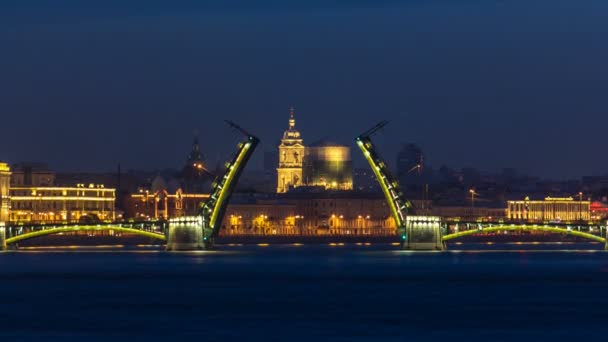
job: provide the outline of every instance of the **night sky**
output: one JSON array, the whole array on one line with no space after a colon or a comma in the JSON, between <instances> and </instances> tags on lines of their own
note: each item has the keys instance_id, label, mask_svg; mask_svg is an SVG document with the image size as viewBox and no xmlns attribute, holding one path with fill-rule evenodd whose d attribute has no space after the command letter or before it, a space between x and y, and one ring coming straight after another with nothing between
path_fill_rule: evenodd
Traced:
<instances>
[{"instance_id":1,"label":"night sky","mask_svg":"<svg viewBox=\"0 0 608 342\"><path fill-rule=\"evenodd\" d=\"M297 1L236 0L198 1L51 0L47 1L5 0L0 1L0 158L9 162L44 161L59 170L114 170L118 161L126 168L153 169L182 166L189 149L194 131L198 129L203 150L211 162L229 159L238 138L222 121L230 118L258 135L263 141L251 168L261 168L263 150L274 150L287 123L289 106L296 106L297 124L307 144L325 137L345 143L383 118L392 122L376 140L388 162L392 162L401 142L417 142L431 165L471 166L491 171L510 166L535 175L559 178L608 173L608 0L458 0L362 1L315 0Z\"/></svg>"}]
</instances>

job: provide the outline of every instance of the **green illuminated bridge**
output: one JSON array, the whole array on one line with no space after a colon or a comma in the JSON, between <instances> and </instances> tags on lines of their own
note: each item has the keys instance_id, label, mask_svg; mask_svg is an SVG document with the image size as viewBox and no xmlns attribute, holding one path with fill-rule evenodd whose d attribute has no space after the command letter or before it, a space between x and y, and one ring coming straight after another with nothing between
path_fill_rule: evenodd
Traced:
<instances>
[{"instance_id":1,"label":"green illuminated bridge","mask_svg":"<svg viewBox=\"0 0 608 342\"><path fill-rule=\"evenodd\" d=\"M457 222L459 223L442 224L442 240L444 242L462 239L470 236L481 235L499 236L511 232L538 232L561 235L565 238L572 237L590 241L603 243L606 249L608 249L607 231L608 227L604 224L596 224L584 223L580 224L572 223L540 223L518 222Z\"/></svg>"},{"instance_id":2,"label":"green illuminated bridge","mask_svg":"<svg viewBox=\"0 0 608 342\"><path fill-rule=\"evenodd\" d=\"M541 232L579 238L602 243L608 249L605 225L582 223L578 224L548 223L541 224L525 222L498 222L490 223L466 222L450 223L442 222L440 217L415 216L411 203L406 199L398 181L390 172L385 162L380 156L371 140L371 136L384 127L389 122L383 121L359 136L355 140L375 175L384 194L392 216L397 226L397 234L401 240L403 249L420 250L442 250L446 248L446 242L464 238L475 235L491 235L498 236L512 231L527 232Z\"/></svg>"},{"instance_id":3,"label":"green illuminated bridge","mask_svg":"<svg viewBox=\"0 0 608 342\"><path fill-rule=\"evenodd\" d=\"M240 132L244 138L232 160L226 164L225 172L216 178L209 199L202 203L198 215L190 217L183 217L164 221L128 222L89 224L8 225L4 226L0 221L0 250L5 250L7 246L17 244L21 241L52 234L68 234L74 232L109 232L109 234L133 234L165 241L167 250L194 250L211 248L218 234L228 201L244 168L259 142L257 138L230 121L230 126ZM406 198L398 182L389 171L387 166L372 143L371 136L388 123L384 121L357 137L356 142L372 169L382 189L392 216L397 224L397 234L402 243L402 248L413 250L444 250L447 242L485 234L488 238L499 237L509 232L540 232L559 235L565 238L572 237L602 243L608 249L607 225L584 223L540 223L518 222L443 222L440 217L426 216L416 216L412 205Z\"/></svg>"},{"instance_id":4,"label":"green illuminated bridge","mask_svg":"<svg viewBox=\"0 0 608 342\"><path fill-rule=\"evenodd\" d=\"M167 250L191 250L204 249L212 247L214 239L218 234L228 201L245 166L249 160L260 140L232 122L226 121L230 126L244 136L244 140L239 143L237 152L230 162L226 163L225 171L215 179L211 193L208 199L202 203L198 215L173 219L168 221L85 224L56 224L34 225L14 225L4 226L0 221L0 250L5 250L8 245L16 244L22 241L46 235L77 232L94 232L125 233L138 235L165 241Z\"/></svg>"},{"instance_id":5,"label":"green illuminated bridge","mask_svg":"<svg viewBox=\"0 0 608 342\"><path fill-rule=\"evenodd\" d=\"M4 227L4 234L0 238L0 250L6 248L6 246L18 243L22 241L53 234L81 232L94 232L125 233L138 235L165 241L168 229L168 223L164 221L146 221L144 222L124 222L91 224L67 224L11 225ZM0 235L2 235L1 229Z\"/></svg>"}]
</instances>

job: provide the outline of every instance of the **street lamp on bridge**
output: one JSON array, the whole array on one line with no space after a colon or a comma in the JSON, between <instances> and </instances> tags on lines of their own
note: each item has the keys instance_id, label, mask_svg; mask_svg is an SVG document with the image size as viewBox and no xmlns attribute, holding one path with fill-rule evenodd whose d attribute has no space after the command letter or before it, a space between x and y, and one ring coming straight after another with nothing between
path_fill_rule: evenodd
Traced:
<instances>
[{"instance_id":1,"label":"street lamp on bridge","mask_svg":"<svg viewBox=\"0 0 608 342\"><path fill-rule=\"evenodd\" d=\"M475 196L478 195L472 187L470 190L469 188L469 192L471 196L471 206L473 209L474 205Z\"/></svg>"}]
</instances>

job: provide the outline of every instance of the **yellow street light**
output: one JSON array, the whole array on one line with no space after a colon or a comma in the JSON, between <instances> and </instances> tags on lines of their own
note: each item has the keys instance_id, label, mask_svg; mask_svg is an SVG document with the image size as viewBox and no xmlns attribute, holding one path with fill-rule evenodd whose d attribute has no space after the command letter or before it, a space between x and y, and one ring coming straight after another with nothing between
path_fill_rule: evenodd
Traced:
<instances>
[{"instance_id":1,"label":"yellow street light","mask_svg":"<svg viewBox=\"0 0 608 342\"><path fill-rule=\"evenodd\" d=\"M475 195L477 195L477 194L474 189L470 188L472 189L469 189L469 193L471 194L471 207L474 207L474 203Z\"/></svg>"}]
</instances>

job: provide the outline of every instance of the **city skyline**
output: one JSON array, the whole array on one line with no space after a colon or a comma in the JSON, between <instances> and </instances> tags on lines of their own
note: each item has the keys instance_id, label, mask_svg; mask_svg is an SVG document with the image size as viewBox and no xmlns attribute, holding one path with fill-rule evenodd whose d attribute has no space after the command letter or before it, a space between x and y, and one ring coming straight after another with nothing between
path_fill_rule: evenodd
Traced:
<instances>
[{"instance_id":1,"label":"city skyline","mask_svg":"<svg viewBox=\"0 0 608 342\"><path fill-rule=\"evenodd\" d=\"M327 136L352 146L354 137L383 118L392 122L378 138L382 154L391 162L403 141L420 144L432 166L473 167L490 171L512 166L523 173L559 179L606 174L608 162L599 157L606 146L604 128L608 123L604 98L608 76L604 60L608 52L603 40L608 27L599 14L608 12L608 5L597 0L581 4L564 1L551 2L552 11L546 11L543 1L523 2L392 2L346 4L342 2L299 2L289 5L268 1L247 5L241 1L225 4L142 2L123 3L98 1L96 11L71 0L50 8L44 1L32 1L39 5L35 11L18 1L0 5L0 38L5 46L0 102L6 126L5 139L13 143L0 146L1 158L10 161L46 161L59 170L113 169L118 163L133 169L150 169L182 165L183 151L190 144L194 127L200 131L201 145L211 160L224 160L237 140L227 138L229 130L221 127L223 119L232 119L261 137L260 151L274 150L284 128L290 104L296 107L300 128L310 142ZM252 168L260 169L260 152L252 161ZM364 165L355 155L355 165Z\"/></svg>"},{"instance_id":2,"label":"city skyline","mask_svg":"<svg viewBox=\"0 0 608 342\"><path fill-rule=\"evenodd\" d=\"M605 157L608 121L608 0L1 0L0 5L0 255L2 340L143 341L192 339L217 341L503 341L602 340L606 332L604 290L608 285L608 161Z\"/></svg>"},{"instance_id":3,"label":"city skyline","mask_svg":"<svg viewBox=\"0 0 608 342\"><path fill-rule=\"evenodd\" d=\"M16 160L0 159L11 164L39 164L58 172L115 173L119 169L123 172L166 172L171 171L178 172L184 165L184 159L189 159L189 148L192 148L192 139L198 146L198 141L202 140L198 129L194 129L189 141L189 145L184 147L182 151L177 152L175 159L177 160L176 164L168 165L152 164L141 167L132 164L119 161L114 164L108 165L86 167L86 158L84 164L76 164L70 167L60 167L51 160L34 160L22 159ZM424 168L436 172L441 168L447 168L455 172L473 170L481 175L499 175L505 172L514 172L519 176L536 178L549 181L562 181L575 180L590 176L606 176L608 172L601 172L593 174L582 174L569 177L549 177L536 174L526 173L524 168L506 166L495 169L486 169L473 165L456 166L437 161L428 162L426 151L422 149L425 158ZM386 155L386 137L383 133L387 128L383 128L378 137L382 147L381 154L386 158L386 162L394 173L407 172L410 178L420 176L418 172L412 174L411 170L402 170L397 160L403 147L413 145L420 148L416 143L403 141L395 147L394 155ZM252 158L253 161L244 172L247 174L264 172L268 169L264 160L269 154L274 156L273 159L278 158L278 148L281 140L277 139L277 143L270 146L260 143L265 149L257 152ZM224 163L230 154L222 155L218 152L214 155L211 149L206 150L203 145L200 152L204 155L205 167L211 172ZM360 154L353 154L354 167L360 170L368 167ZM329 141L336 144L336 141L328 137L319 138L313 137L313 144ZM226 133L230 136L230 129L226 126L219 125ZM343 146L355 147L355 143L347 143ZM290 106L288 112L295 111L294 107ZM232 146L233 140L227 145ZM231 135L237 138L237 133ZM95 159L93 154L90 160ZM392 147L388 150L394 151Z\"/></svg>"}]
</instances>

